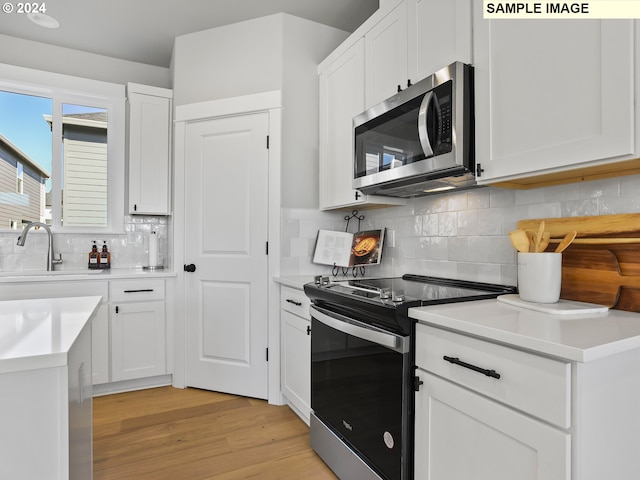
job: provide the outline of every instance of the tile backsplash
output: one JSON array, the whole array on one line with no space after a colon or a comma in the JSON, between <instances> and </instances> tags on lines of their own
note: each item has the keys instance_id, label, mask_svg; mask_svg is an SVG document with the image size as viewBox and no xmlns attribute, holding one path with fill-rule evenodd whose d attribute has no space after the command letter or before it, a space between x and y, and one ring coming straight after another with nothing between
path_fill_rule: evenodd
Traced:
<instances>
[{"instance_id":1,"label":"tile backsplash","mask_svg":"<svg viewBox=\"0 0 640 480\"><path fill-rule=\"evenodd\" d=\"M76 234L54 233L54 255L62 254L63 264L55 266L56 270L70 270L87 269L88 255L95 240L100 250L105 240L111 253L111 268L130 268L148 266L148 239L150 231L156 231L158 236L159 263L168 265L168 225L166 217L143 216L124 216L124 234ZM46 270L47 236L44 231L30 231L24 248L16 245L21 230L0 232L0 272L14 272L40 270Z\"/></svg>"},{"instance_id":2,"label":"tile backsplash","mask_svg":"<svg viewBox=\"0 0 640 480\"><path fill-rule=\"evenodd\" d=\"M601 215L640 212L640 175L623 177L527 190L516 190L487 187L454 193L412 199L404 206L360 210L365 217L361 225L361 230L387 228L383 259L381 266L368 267L367 275L371 276L413 273L515 285L517 277L516 254L507 233L515 228L520 219ZM345 230L344 211L322 212L315 210L285 209L282 213L282 250L281 275L331 274L330 267L311 264L317 229ZM352 221L349 231L357 231Z\"/></svg>"}]
</instances>

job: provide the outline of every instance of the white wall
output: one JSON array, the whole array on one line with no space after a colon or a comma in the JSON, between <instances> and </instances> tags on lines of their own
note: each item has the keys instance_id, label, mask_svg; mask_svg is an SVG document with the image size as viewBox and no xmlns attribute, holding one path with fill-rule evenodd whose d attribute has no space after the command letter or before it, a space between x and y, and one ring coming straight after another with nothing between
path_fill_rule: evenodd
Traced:
<instances>
[{"instance_id":1,"label":"white wall","mask_svg":"<svg viewBox=\"0 0 640 480\"><path fill-rule=\"evenodd\" d=\"M171 78L169 69L80 51L21 39L0 34L0 63L13 65L120 84L131 82L166 88L171 88Z\"/></svg>"},{"instance_id":2,"label":"white wall","mask_svg":"<svg viewBox=\"0 0 640 480\"><path fill-rule=\"evenodd\" d=\"M282 89L282 15L272 15L265 17L176 37L172 64L173 74L174 102L176 106Z\"/></svg>"},{"instance_id":3,"label":"white wall","mask_svg":"<svg viewBox=\"0 0 640 480\"><path fill-rule=\"evenodd\" d=\"M341 42L348 36L347 32L286 14L277 14L178 37L175 42L172 64L175 106L242 96L271 91L281 91L283 107L282 122L281 191L282 205L294 208L318 208L318 88L317 65Z\"/></svg>"},{"instance_id":4,"label":"white wall","mask_svg":"<svg viewBox=\"0 0 640 480\"><path fill-rule=\"evenodd\" d=\"M319 137L318 82L317 65L348 36L347 32L285 14L284 23L283 104L283 136L285 140L282 146L282 206L300 208L318 208L318 149Z\"/></svg>"}]
</instances>

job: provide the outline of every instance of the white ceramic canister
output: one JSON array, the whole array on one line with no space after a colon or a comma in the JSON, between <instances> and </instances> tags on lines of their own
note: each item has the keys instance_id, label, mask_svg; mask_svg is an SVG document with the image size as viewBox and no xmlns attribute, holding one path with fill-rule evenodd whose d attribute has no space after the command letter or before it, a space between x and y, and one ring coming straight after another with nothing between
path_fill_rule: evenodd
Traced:
<instances>
[{"instance_id":1,"label":"white ceramic canister","mask_svg":"<svg viewBox=\"0 0 640 480\"><path fill-rule=\"evenodd\" d=\"M556 303L559 299L561 289L562 267L562 253L547 252L537 253L518 252L518 288L520 297L523 301L538 303Z\"/></svg>"}]
</instances>

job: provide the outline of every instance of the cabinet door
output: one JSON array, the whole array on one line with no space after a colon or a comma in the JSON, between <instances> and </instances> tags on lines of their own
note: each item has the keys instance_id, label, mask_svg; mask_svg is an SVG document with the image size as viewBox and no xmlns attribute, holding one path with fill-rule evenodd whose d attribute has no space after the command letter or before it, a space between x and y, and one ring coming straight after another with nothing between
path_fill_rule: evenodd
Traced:
<instances>
[{"instance_id":1,"label":"cabinet door","mask_svg":"<svg viewBox=\"0 0 640 480\"><path fill-rule=\"evenodd\" d=\"M93 323L85 326L68 353L68 430L69 452L69 473L67 479L72 480L83 480L92 478L92 379L92 341L91 336Z\"/></svg>"},{"instance_id":2,"label":"cabinet door","mask_svg":"<svg viewBox=\"0 0 640 480\"><path fill-rule=\"evenodd\" d=\"M105 304L99 306L92 320L92 384L95 385L109 382L109 369L110 365L109 358L109 329L108 308Z\"/></svg>"},{"instance_id":3,"label":"cabinet door","mask_svg":"<svg viewBox=\"0 0 640 480\"><path fill-rule=\"evenodd\" d=\"M147 302L143 303L122 303L113 307L112 318L112 381L118 381L147 377L166 374L165 317L164 302Z\"/></svg>"},{"instance_id":4,"label":"cabinet door","mask_svg":"<svg viewBox=\"0 0 640 480\"><path fill-rule=\"evenodd\" d=\"M281 329L282 348L281 381L283 394L308 424L310 411L310 337L309 330L311 321L281 310Z\"/></svg>"},{"instance_id":5,"label":"cabinet door","mask_svg":"<svg viewBox=\"0 0 640 480\"><path fill-rule=\"evenodd\" d=\"M472 64L472 13L471 0L413 0L409 5L409 76L415 82L420 80L455 61L460 61L468 64Z\"/></svg>"},{"instance_id":6,"label":"cabinet door","mask_svg":"<svg viewBox=\"0 0 640 480\"><path fill-rule=\"evenodd\" d=\"M171 120L171 97L146 94L133 91L131 86L128 91L129 115L129 214L170 214L170 183L169 183Z\"/></svg>"},{"instance_id":7,"label":"cabinet door","mask_svg":"<svg viewBox=\"0 0 640 480\"><path fill-rule=\"evenodd\" d=\"M490 21L482 18L482 9L474 9L474 36L477 161L485 171L478 180L485 184L547 173L554 173L582 166L594 166L634 152L634 65L633 61L634 45L633 22L624 20L569 20L560 22L553 20L532 21L528 20Z\"/></svg>"},{"instance_id":8,"label":"cabinet door","mask_svg":"<svg viewBox=\"0 0 640 480\"><path fill-rule=\"evenodd\" d=\"M407 5L406 0L390 12L365 35L366 73L366 88L365 93L366 109L385 100L398 92L398 87L405 88L408 80L407 61Z\"/></svg>"},{"instance_id":9,"label":"cabinet door","mask_svg":"<svg viewBox=\"0 0 640 480\"><path fill-rule=\"evenodd\" d=\"M319 169L320 179L319 191L320 197L320 208L325 209L357 204L365 202L366 197L352 189L353 166L353 117L363 112L365 103L364 94L364 39L361 39L331 64L320 75L319 81L320 121L320 143L319 147L320 161Z\"/></svg>"},{"instance_id":10,"label":"cabinet door","mask_svg":"<svg viewBox=\"0 0 640 480\"><path fill-rule=\"evenodd\" d=\"M527 416L419 369L417 374L424 383L416 395L415 422L415 479L444 480L567 480L571 479L570 464L571 449L569 434Z\"/></svg>"}]
</instances>

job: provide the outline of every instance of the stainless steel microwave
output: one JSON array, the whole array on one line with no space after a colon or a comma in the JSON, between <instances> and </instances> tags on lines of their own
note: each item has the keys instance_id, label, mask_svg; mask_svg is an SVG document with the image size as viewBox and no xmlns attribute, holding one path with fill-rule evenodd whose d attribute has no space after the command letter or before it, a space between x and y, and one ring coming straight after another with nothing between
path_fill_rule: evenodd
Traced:
<instances>
[{"instance_id":1,"label":"stainless steel microwave","mask_svg":"<svg viewBox=\"0 0 640 480\"><path fill-rule=\"evenodd\" d=\"M455 62L353 118L354 136L353 186L364 193L400 197L416 197L454 189L472 188L476 186L475 175L473 68L469 65L459 62Z\"/></svg>"}]
</instances>

